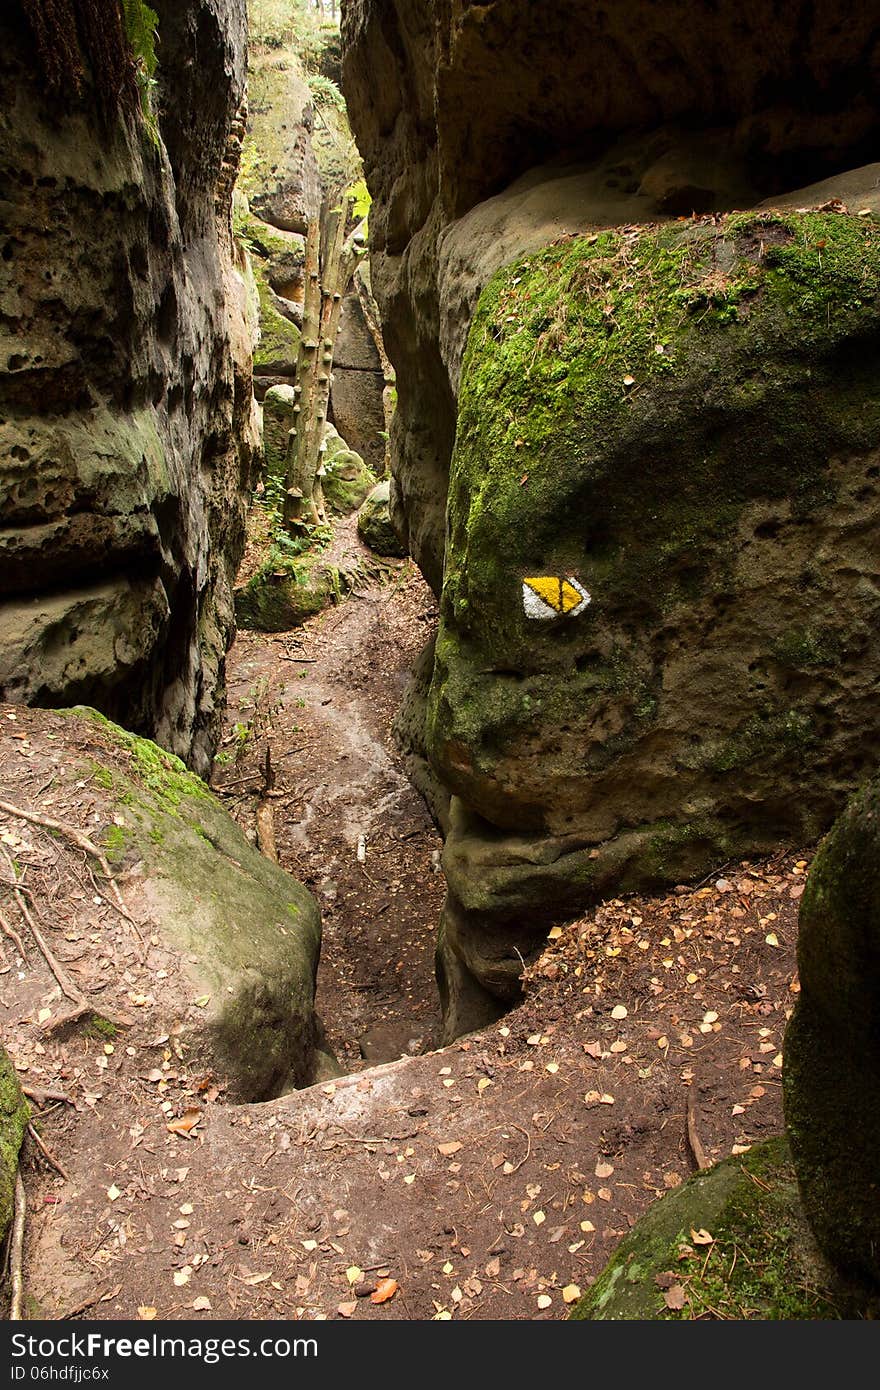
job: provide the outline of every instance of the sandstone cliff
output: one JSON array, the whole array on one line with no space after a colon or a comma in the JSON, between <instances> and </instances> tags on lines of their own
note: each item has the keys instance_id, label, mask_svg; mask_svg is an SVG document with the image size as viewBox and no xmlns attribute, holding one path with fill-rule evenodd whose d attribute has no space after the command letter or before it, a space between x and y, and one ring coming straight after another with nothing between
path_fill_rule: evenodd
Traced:
<instances>
[{"instance_id":1,"label":"sandstone cliff","mask_svg":"<svg viewBox=\"0 0 880 1390\"><path fill-rule=\"evenodd\" d=\"M437 965L450 1034L514 998L521 962L549 923L604 891L675 880L747 851L819 833L859 776L877 727L870 696L878 553L874 483L880 438L875 407L879 300L876 276L877 166L839 178L869 158L880 124L876 81L880 52L871 15L842 16L834 3L647 5L634 0L609 8L574 0L546 6L351 0L343 21L345 90L372 194L373 281L400 390L393 436L392 512L442 605L431 685L403 721L414 756L453 797L444 862L450 889ZM723 219L730 209L788 205L785 218Z\"/></svg>"},{"instance_id":2,"label":"sandstone cliff","mask_svg":"<svg viewBox=\"0 0 880 1390\"><path fill-rule=\"evenodd\" d=\"M243 279L230 232L231 196L239 157L245 78L245 17L235 0L156 0L158 68L150 79L150 55L122 48L118 6L86 0L62 11L36 0L16 1L0 17L2 180L5 192L0 282L4 343L1 378L3 460L0 476L0 694L7 699L39 704L89 701L206 771L216 743L225 656L233 625L231 582L243 543L244 500L257 438L252 415L250 343ZM107 68L107 52L117 52L116 78Z\"/></svg>"}]
</instances>

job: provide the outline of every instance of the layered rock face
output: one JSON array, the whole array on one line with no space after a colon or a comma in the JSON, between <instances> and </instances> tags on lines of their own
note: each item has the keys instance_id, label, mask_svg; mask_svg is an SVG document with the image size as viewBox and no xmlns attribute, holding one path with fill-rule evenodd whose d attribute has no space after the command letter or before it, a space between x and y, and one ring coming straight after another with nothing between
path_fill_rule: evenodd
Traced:
<instances>
[{"instance_id":1,"label":"layered rock face","mask_svg":"<svg viewBox=\"0 0 880 1390\"><path fill-rule=\"evenodd\" d=\"M450 889L437 963L449 1034L483 1021L516 995L520 962L553 919L572 914L599 893L678 880L732 856L816 837L858 777L878 725L871 692L878 601L877 469L880 465L877 168L819 183L863 161L880 125L873 74L880 58L869 18L848 23L832 4L735 5L597 7L574 0L547 8L502 1L479 6L352 0L344 20L346 94L372 192L373 282L400 388L393 443L395 519L442 604L432 683L406 725L420 724L432 774L453 796L444 862ZM718 216L730 209L790 203L785 215Z\"/></svg>"},{"instance_id":2,"label":"layered rock face","mask_svg":"<svg viewBox=\"0 0 880 1390\"><path fill-rule=\"evenodd\" d=\"M155 115L101 87L103 55L119 38L117 5L79 4L62 23L51 8L31 0L6 6L0 24L4 209L0 279L4 332L0 376L3 463L0 467L0 692L5 699L41 704L89 701L182 756L199 772L208 769L217 737L225 652L233 629L231 582L243 543L244 502L257 436L252 414L250 343L242 268L234 253L230 222L245 83L244 8L233 0L159 0Z\"/></svg>"}]
</instances>

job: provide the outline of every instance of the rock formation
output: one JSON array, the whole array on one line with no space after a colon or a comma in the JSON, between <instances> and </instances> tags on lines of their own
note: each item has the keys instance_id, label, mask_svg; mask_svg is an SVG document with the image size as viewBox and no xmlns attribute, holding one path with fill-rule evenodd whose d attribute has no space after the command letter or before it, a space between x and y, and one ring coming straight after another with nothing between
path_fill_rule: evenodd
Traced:
<instances>
[{"instance_id":1,"label":"rock formation","mask_svg":"<svg viewBox=\"0 0 880 1390\"><path fill-rule=\"evenodd\" d=\"M829 1261L846 1271L880 1285L880 912L878 906L880 831L880 788L875 781L854 798L823 843L811 868L800 909L798 947L800 995L785 1037L784 1095L787 1129L804 1207L819 1244Z\"/></svg>"},{"instance_id":2,"label":"rock formation","mask_svg":"<svg viewBox=\"0 0 880 1390\"><path fill-rule=\"evenodd\" d=\"M250 345L241 264L236 261L230 226L231 197L240 149L245 37L244 10L232 0L157 0L160 60L151 96L143 54L138 64L121 31L119 7L99 0L58 8L36 0L13 0L0 17L4 223L0 272L5 346L0 374L3 462L0 472L0 549L3 555L0 613L0 694L8 699L42 704L87 701L157 739L202 772L215 750L226 651L233 625L231 582L243 542L244 499L256 437L252 416ZM115 53L119 72L104 69Z\"/></svg>"},{"instance_id":3,"label":"rock formation","mask_svg":"<svg viewBox=\"0 0 880 1390\"><path fill-rule=\"evenodd\" d=\"M605 10L578 0L541 8L502 0L479 6L352 0L344 15L344 86L370 185L373 283L400 389L393 443L392 515L441 602L441 626L424 720L424 751L435 778L454 793L444 863L450 889L437 962L449 1035L476 1024L516 996L520 962L553 919L574 913L597 893L691 876L730 856L817 836L859 776L877 726L870 690L878 603L876 497L880 421L873 403L880 342L876 165L843 182L830 177L865 162L879 127L876 35L868 15L843 24L837 4L674 4L660 12L636 0ZM718 217L730 209L782 204L786 216Z\"/></svg>"}]
</instances>

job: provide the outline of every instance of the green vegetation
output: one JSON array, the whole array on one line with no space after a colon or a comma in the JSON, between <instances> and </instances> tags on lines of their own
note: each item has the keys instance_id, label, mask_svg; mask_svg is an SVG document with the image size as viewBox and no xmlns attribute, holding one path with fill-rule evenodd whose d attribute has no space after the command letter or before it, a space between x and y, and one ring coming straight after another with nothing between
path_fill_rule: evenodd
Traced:
<instances>
[{"instance_id":1,"label":"green vegetation","mask_svg":"<svg viewBox=\"0 0 880 1390\"><path fill-rule=\"evenodd\" d=\"M619 1247L595 1284L575 1308L572 1318L607 1320L660 1319L684 1320L703 1319L833 1319L863 1315L877 1309L877 1296L841 1281L819 1254L800 1204L796 1178L785 1139L774 1139L697 1176L653 1205Z\"/></svg>"},{"instance_id":2,"label":"green vegetation","mask_svg":"<svg viewBox=\"0 0 880 1390\"><path fill-rule=\"evenodd\" d=\"M210 800L212 795L203 781L188 770L182 760L161 748L150 740L133 734L119 727L98 711L88 706L76 706L57 712L65 716L89 719L99 726L114 744L124 749L130 756L133 772L156 798L165 810L176 814L183 799Z\"/></svg>"},{"instance_id":3,"label":"green vegetation","mask_svg":"<svg viewBox=\"0 0 880 1390\"><path fill-rule=\"evenodd\" d=\"M155 75L158 64L156 48L158 24L158 14L140 0L121 0L121 5L125 34L135 59L137 84L140 94L142 112L148 129L154 141L158 142L158 130L153 103L153 95L156 84Z\"/></svg>"},{"instance_id":4,"label":"green vegetation","mask_svg":"<svg viewBox=\"0 0 880 1390\"><path fill-rule=\"evenodd\" d=\"M0 1240L2 1240L12 1216L15 1178L18 1166L18 1156L25 1130L29 1117L29 1108L23 1096L12 1064L5 1050L0 1045Z\"/></svg>"}]
</instances>

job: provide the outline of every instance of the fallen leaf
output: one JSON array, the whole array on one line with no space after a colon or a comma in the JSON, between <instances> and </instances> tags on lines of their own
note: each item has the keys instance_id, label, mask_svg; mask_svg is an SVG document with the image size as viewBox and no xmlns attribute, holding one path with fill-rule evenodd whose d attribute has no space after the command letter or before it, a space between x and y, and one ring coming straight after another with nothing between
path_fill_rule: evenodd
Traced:
<instances>
[{"instance_id":1,"label":"fallen leaf","mask_svg":"<svg viewBox=\"0 0 880 1390\"><path fill-rule=\"evenodd\" d=\"M691 1229L691 1238L695 1245L708 1245L714 1243L714 1237L706 1230L702 1228L698 1230Z\"/></svg>"},{"instance_id":2,"label":"fallen leaf","mask_svg":"<svg viewBox=\"0 0 880 1390\"><path fill-rule=\"evenodd\" d=\"M538 1295L537 1302L538 1309L544 1310L550 1308L552 1305L552 1298L546 1294Z\"/></svg>"},{"instance_id":3,"label":"fallen leaf","mask_svg":"<svg viewBox=\"0 0 880 1390\"><path fill-rule=\"evenodd\" d=\"M364 1278L364 1272L358 1265L351 1265L346 1271L346 1276L350 1285L358 1284Z\"/></svg>"},{"instance_id":4,"label":"fallen leaf","mask_svg":"<svg viewBox=\"0 0 880 1390\"><path fill-rule=\"evenodd\" d=\"M449 1157L460 1151L463 1147L460 1141L451 1141L444 1143L439 1143L437 1146L439 1153L445 1157Z\"/></svg>"},{"instance_id":5,"label":"fallen leaf","mask_svg":"<svg viewBox=\"0 0 880 1390\"><path fill-rule=\"evenodd\" d=\"M774 948L779 948L780 944L777 936L774 932L770 932L765 937L765 943Z\"/></svg>"},{"instance_id":6,"label":"fallen leaf","mask_svg":"<svg viewBox=\"0 0 880 1390\"><path fill-rule=\"evenodd\" d=\"M500 1259L496 1256L486 1264L485 1271L488 1278L496 1278L500 1273Z\"/></svg>"},{"instance_id":7,"label":"fallen leaf","mask_svg":"<svg viewBox=\"0 0 880 1390\"><path fill-rule=\"evenodd\" d=\"M357 1307L357 1301L342 1303L338 1304L337 1311L338 1315L344 1318L351 1318Z\"/></svg>"},{"instance_id":8,"label":"fallen leaf","mask_svg":"<svg viewBox=\"0 0 880 1390\"><path fill-rule=\"evenodd\" d=\"M154 1320L157 1316L157 1308L154 1306L140 1305L137 1310L137 1315L140 1320Z\"/></svg>"},{"instance_id":9,"label":"fallen leaf","mask_svg":"<svg viewBox=\"0 0 880 1390\"><path fill-rule=\"evenodd\" d=\"M371 1295L370 1300L372 1304L382 1304L392 1299L398 1291L399 1286L396 1280L390 1277L382 1280Z\"/></svg>"},{"instance_id":10,"label":"fallen leaf","mask_svg":"<svg viewBox=\"0 0 880 1390\"><path fill-rule=\"evenodd\" d=\"M192 1306L195 1311L210 1311L212 1307L210 1300L206 1295L199 1295L193 1302Z\"/></svg>"},{"instance_id":11,"label":"fallen leaf","mask_svg":"<svg viewBox=\"0 0 880 1390\"><path fill-rule=\"evenodd\" d=\"M572 1283L564 1287L562 1291L563 1300L567 1304L571 1304L577 1301L581 1296L581 1288L576 1284Z\"/></svg>"},{"instance_id":12,"label":"fallen leaf","mask_svg":"<svg viewBox=\"0 0 880 1390\"><path fill-rule=\"evenodd\" d=\"M190 1281L192 1274L192 1267L188 1265L173 1273L173 1282L176 1287L181 1287L185 1285Z\"/></svg>"},{"instance_id":13,"label":"fallen leaf","mask_svg":"<svg viewBox=\"0 0 880 1390\"><path fill-rule=\"evenodd\" d=\"M611 1014L611 1018L616 1021L624 1020L628 1015L628 1010L625 1005L620 1004L613 1007Z\"/></svg>"},{"instance_id":14,"label":"fallen leaf","mask_svg":"<svg viewBox=\"0 0 880 1390\"><path fill-rule=\"evenodd\" d=\"M535 1225L539 1226L545 1222L546 1218L545 1214L542 1210L538 1210L533 1213L532 1218Z\"/></svg>"},{"instance_id":15,"label":"fallen leaf","mask_svg":"<svg viewBox=\"0 0 880 1390\"><path fill-rule=\"evenodd\" d=\"M658 1288L662 1290L666 1290L672 1287L678 1282L678 1276L672 1271L658 1272L654 1277L654 1281Z\"/></svg>"},{"instance_id":16,"label":"fallen leaf","mask_svg":"<svg viewBox=\"0 0 880 1390\"><path fill-rule=\"evenodd\" d=\"M482 1094L486 1089L492 1086L492 1081L486 1077L481 1077L477 1084L478 1093Z\"/></svg>"},{"instance_id":17,"label":"fallen leaf","mask_svg":"<svg viewBox=\"0 0 880 1390\"><path fill-rule=\"evenodd\" d=\"M595 1177L602 1179L610 1177L614 1171L614 1166L601 1160L597 1162L595 1169Z\"/></svg>"},{"instance_id":18,"label":"fallen leaf","mask_svg":"<svg viewBox=\"0 0 880 1390\"><path fill-rule=\"evenodd\" d=\"M252 1274L243 1277L242 1282L248 1286L253 1287L267 1281L271 1278L271 1271Z\"/></svg>"},{"instance_id":19,"label":"fallen leaf","mask_svg":"<svg viewBox=\"0 0 880 1390\"><path fill-rule=\"evenodd\" d=\"M169 1132L187 1136L198 1124L202 1117L202 1111L197 1108L189 1108L181 1116L167 1123L166 1128Z\"/></svg>"},{"instance_id":20,"label":"fallen leaf","mask_svg":"<svg viewBox=\"0 0 880 1390\"><path fill-rule=\"evenodd\" d=\"M600 1041L593 1041L583 1045L583 1049L586 1054L598 1060L602 1055L602 1047Z\"/></svg>"},{"instance_id":21,"label":"fallen leaf","mask_svg":"<svg viewBox=\"0 0 880 1390\"><path fill-rule=\"evenodd\" d=\"M114 1182L107 1190L107 1196L110 1201L116 1201L122 1194L120 1189L119 1189Z\"/></svg>"},{"instance_id":22,"label":"fallen leaf","mask_svg":"<svg viewBox=\"0 0 880 1390\"><path fill-rule=\"evenodd\" d=\"M683 1287L680 1283L675 1283L664 1292L664 1301L667 1308L671 1310L678 1311L682 1310L685 1306L686 1302L686 1295Z\"/></svg>"}]
</instances>

